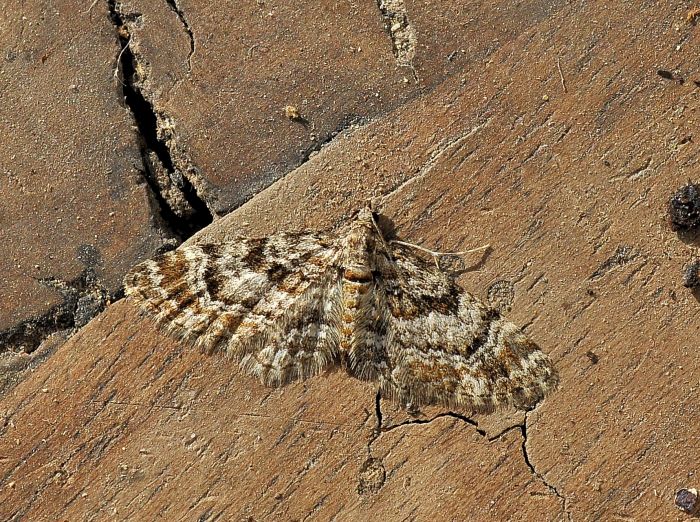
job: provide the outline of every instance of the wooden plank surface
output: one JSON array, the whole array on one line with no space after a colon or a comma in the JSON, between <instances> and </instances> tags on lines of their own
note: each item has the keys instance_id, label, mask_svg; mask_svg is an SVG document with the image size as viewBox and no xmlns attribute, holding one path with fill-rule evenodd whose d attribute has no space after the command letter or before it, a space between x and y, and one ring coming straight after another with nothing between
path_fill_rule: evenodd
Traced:
<instances>
[{"instance_id":1,"label":"wooden plank surface","mask_svg":"<svg viewBox=\"0 0 700 522\"><path fill-rule=\"evenodd\" d=\"M698 89L692 81L698 30L685 22L685 3L618 4L589 3L570 6L490 56L480 71L453 77L387 116L342 133L306 163L191 240L224 240L240 234L258 235L284 229L323 228L344 223L352 211L374 196L403 238L438 250L456 250L490 243L494 250L484 259L466 259L480 269L456 274L461 284L483 297L495 280L511 280L516 292L510 317L550 354L561 372L561 388L531 414L469 417L432 409L413 419L381 400L377 410L375 387L336 373L271 391L239 373L234 363L191 351L157 330L127 302L117 302L77 334L0 401L0 518L14 520L176 519L183 520L686 520L672 504L675 490L698 485L698 359L698 299L682 285L682 271L698 244L697 236L672 232L666 219L669 195L695 174ZM658 76L657 69L679 70L688 78L682 83Z\"/></svg>"}]
</instances>

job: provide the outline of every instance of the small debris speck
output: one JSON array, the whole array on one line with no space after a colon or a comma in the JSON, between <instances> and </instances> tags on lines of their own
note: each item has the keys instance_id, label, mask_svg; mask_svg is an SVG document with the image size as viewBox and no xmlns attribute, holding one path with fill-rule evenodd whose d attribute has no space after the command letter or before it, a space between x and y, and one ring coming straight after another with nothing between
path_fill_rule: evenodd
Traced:
<instances>
[{"instance_id":1,"label":"small debris speck","mask_svg":"<svg viewBox=\"0 0 700 522\"><path fill-rule=\"evenodd\" d=\"M287 118L293 121L298 121L302 120L302 117L297 107L290 105L288 105L284 107L284 113Z\"/></svg>"},{"instance_id":2,"label":"small debris speck","mask_svg":"<svg viewBox=\"0 0 700 522\"><path fill-rule=\"evenodd\" d=\"M694 514L698 513L699 504L698 501L698 493L696 489L692 488L688 489L684 488L677 491L675 497L675 504L677 508L689 514Z\"/></svg>"},{"instance_id":3,"label":"small debris speck","mask_svg":"<svg viewBox=\"0 0 700 522\"><path fill-rule=\"evenodd\" d=\"M700 224L700 185L693 184L689 183L677 191L670 199L668 209L669 215L673 229L677 231L697 228Z\"/></svg>"},{"instance_id":4,"label":"small debris speck","mask_svg":"<svg viewBox=\"0 0 700 522\"><path fill-rule=\"evenodd\" d=\"M685 84L685 79L681 75L679 71L670 71L662 69L657 70L657 75L664 79L674 81L681 85Z\"/></svg>"},{"instance_id":5,"label":"small debris speck","mask_svg":"<svg viewBox=\"0 0 700 522\"><path fill-rule=\"evenodd\" d=\"M700 258L695 258L685 267L684 272L683 285L688 288L693 289L700 289Z\"/></svg>"}]
</instances>

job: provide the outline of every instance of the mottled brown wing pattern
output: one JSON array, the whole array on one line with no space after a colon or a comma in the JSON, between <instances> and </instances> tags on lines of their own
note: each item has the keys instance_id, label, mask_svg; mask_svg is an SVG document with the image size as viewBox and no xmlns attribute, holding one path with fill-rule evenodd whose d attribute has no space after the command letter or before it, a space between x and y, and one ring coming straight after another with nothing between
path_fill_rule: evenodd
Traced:
<instances>
[{"instance_id":1,"label":"mottled brown wing pattern","mask_svg":"<svg viewBox=\"0 0 700 522\"><path fill-rule=\"evenodd\" d=\"M257 377L265 384L271 386L280 386L297 379L306 379L338 365L339 361L337 318L340 302L337 270L331 269L323 274L316 284L308 287L278 318L277 322L263 329L250 340L241 362L242 368L248 373Z\"/></svg>"},{"instance_id":2,"label":"mottled brown wing pattern","mask_svg":"<svg viewBox=\"0 0 700 522\"><path fill-rule=\"evenodd\" d=\"M314 233L279 234L257 239L239 238L223 244L188 245L136 266L125 279L126 293L168 330L208 352L223 352L239 361L242 368L268 385L279 386L295 379L304 379L339 366L356 378L378 382L383 395L414 406L435 404L483 413L506 405L528 410L556 387L558 378L550 359L516 326L457 285L434 265L421 257L408 245L385 240L369 208L364 208L348 226L334 235Z\"/></svg>"},{"instance_id":3,"label":"mottled brown wing pattern","mask_svg":"<svg viewBox=\"0 0 700 522\"><path fill-rule=\"evenodd\" d=\"M336 345L325 320L338 278L336 263L337 253L337 239L321 234L304 233L300 234L280 234L258 239L239 238L224 244L205 244L186 246L138 265L125 279L126 292L170 332L208 352L223 352L239 360L246 371L259 377L268 384L282 384L293 379L317 374L336 357Z\"/></svg>"},{"instance_id":4,"label":"mottled brown wing pattern","mask_svg":"<svg viewBox=\"0 0 700 522\"><path fill-rule=\"evenodd\" d=\"M391 252L392 260L381 265L379 277L381 282L377 300L384 303L387 316L387 349L389 368L380 381L383 393L403 403L415 405L436 404L479 412L489 412L500 407L513 406L524 410L532 407L557 385L557 375L549 359L519 328L457 285L433 264L421 258L409 247L394 244Z\"/></svg>"}]
</instances>

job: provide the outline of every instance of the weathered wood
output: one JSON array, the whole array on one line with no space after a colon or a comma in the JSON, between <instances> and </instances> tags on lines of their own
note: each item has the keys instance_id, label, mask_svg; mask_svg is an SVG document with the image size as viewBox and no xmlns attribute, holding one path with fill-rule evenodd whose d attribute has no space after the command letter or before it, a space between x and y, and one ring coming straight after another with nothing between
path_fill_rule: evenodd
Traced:
<instances>
[{"instance_id":1,"label":"weathered wood","mask_svg":"<svg viewBox=\"0 0 700 522\"><path fill-rule=\"evenodd\" d=\"M473 515L501 518L521 510L521 494L535 495L528 511L557 513L560 506L541 482L533 478L521 456L521 433L516 429L491 442L461 419L446 417L427 424L401 425L378 435L374 388L339 373L277 390L266 389L241 373L231 361L186 350L158 331L127 302L117 303L63 346L3 403L3 426L0 448L3 486L0 516L4 520L94 520L107 518L130 519L266 519L300 520L312 514L319 519L351 519L379 512L428 517L437 510L460 519ZM488 476L510 484L517 492L476 487Z\"/></svg>"},{"instance_id":2,"label":"weathered wood","mask_svg":"<svg viewBox=\"0 0 700 522\"><path fill-rule=\"evenodd\" d=\"M194 238L215 240L301 228L321 228L341 221L371 196L385 196L378 202L405 239L439 250L455 250L490 243L493 249L476 271L460 274L459 282L480 295L498 278L513 281L516 290L511 317L553 357L561 373L561 388L525 418L508 414L468 419L431 409L414 419L381 402L381 432L373 387L338 373L272 391L241 375L233 362L196 353L159 332L127 302L118 302L76 335L0 402L4 420L0 440L0 517L4 519L119 519L284 520L686 520L672 504L676 489L695 486L700 463L697 391L700 375L697 357L698 301L682 284L682 269L698 243L697 236L675 234L665 222L667 198L695 172L699 152L694 140L698 91L691 79L699 32L685 21L685 5L588 3L567 7L559 17L544 21L492 55L479 73L454 77L388 116L341 135L306 163ZM657 68L679 69L687 78L683 84L658 76Z\"/></svg>"}]
</instances>

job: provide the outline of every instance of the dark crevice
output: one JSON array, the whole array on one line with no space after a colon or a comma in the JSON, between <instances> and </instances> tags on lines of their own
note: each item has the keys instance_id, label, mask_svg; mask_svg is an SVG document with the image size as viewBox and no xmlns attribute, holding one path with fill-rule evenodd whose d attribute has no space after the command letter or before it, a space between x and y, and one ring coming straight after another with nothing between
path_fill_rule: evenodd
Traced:
<instances>
[{"instance_id":1,"label":"dark crevice","mask_svg":"<svg viewBox=\"0 0 700 522\"><path fill-rule=\"evenodd\" d=\"M378 390L375 396L375 413L377 420L377 427L378 431L381 428L383 420L383 415L381 409L381 392L382 391Z\"/></svg>"},{"instance_id":2,"label":"dark crevice","mask_svg":"<svg viewBox=\"0 0 700 522\"><path fill-rule=\"evenodd\" d=\"M462 421L476 428L477 433L482 436L486 436L486 431L480 428L477 421L475 421L469 417L465 416L465 415L454 412L445 412L447 413L436 416L435 418L444 417L449 417L457 419Z\"/></svg>"},{"instance_id":3,"label":"dark crevice","mask_svg":"<svg viewBox=\"0 0 700 522\"><path fill-rule=\"evenodd\" d=\"M524 461L533 476L546 486L553 495L557 497L562 507L562 510L568 520L572 521L572 517L568 509L568 504L567 500L554 485L550 484L536 469L530 458L527 448L527 425L528 415L531 410L525 411L525 417L522 423L513 425L506 428L494 436L488 437L487 432L479 427L478 422L465 415L454 412L445 412L428 419L416 419L389 426L383 426L383 422L381 410L381 395L378 391L375 401L375 413L377 421L376 427L368 443L368 454L372 459L372 444L384 433L406 426L428 424L439 418L449 417L457 419L475 427L478 434L483 437L489 442L492 442L499 439L507 433L516 430L520 432L522 438L521 449Z\"/></svg>"},{"instance_id":4,"label":"dark crevice","mask_svg":"<svg viewBox=\"0 0 700 522\"><path fill-rule=\"evenodd\" d=\"M377 421L376 430L377 432L381 432L382 429L383 419L381 408L381 391L377 391L375 398L375 413Z\"/></svg>"},{"instance_id":5,"label":"dark crevice","mask_svg":"<svg viewBox=\"0 0 700 522\"><path fill-rule=\"evenodd\" d=\"M379 438L381 434L384 430L383 425L383 417L381 409L381 392L382 391L378 390L375 397L375 414L376 422L375 427L370 438L368 442L368 453L371 458L371 449L373 443Z\"/></svg>"},{"instance_id":6,"label":"dark crevice","mask_svg":"<svg viewBox=\"0 0 700 522\"><path fill-rule=\"evenodd\" d=\"M158 204L160 216L174 234L183 241L212 222L212 214L203 200L199 197L195 188L188 178L177 169L167 142L158 133L159 127L158 114L151 103L143 93L137 71L137 59L130 46L132 36L129 31L129 24L140 20L140 15L134 14L125 15L120 10L120 5L114 0L108 0L111 21L116 29L120 46L119 63L116 65L121 73L121 85L126 106L130 109L136 125L144 168L143 175ZM190 210L185 213L176 211L164 195L162 187L149 159L150 154L154 154L172 183L181 194Z\"/></svg>"},{"instance_id":7,"label":"dark crevice","mask_svg":"<svg viewBox=\"0 0 700 522\"><path fill-rule=\"evenodd\" d=\"M143 167L139 172L149 188L151 197L149 203L156 218L157 225L166 231L169 235L171 234L177 238L177 245L186 238L187 234L182 232L182 227L179 222L181 218L177 216L165 199L162 194L159 186L155 180L155 175L149 165L146 148L142 147L140 151Z\"/></svg>"},{"instance_id":8,"label":"dark crevice","mask_svg":"<svg viewBox=\"0 0 700 522\"><path fill-rule=\"evenodd\" d=\"M188 55L187 60L188 71L191 72L192 68L191 63L192 57L195 52L195 41L193 32L183 12L179 6L177 0L165 0L171 9L175 12L188 35L189 40L190 44L190 50Z\"/></svg>"},{"instance_id":9,"label":"dark crevice","mask_svg":"<svg viewBox=\"0 0 700 522\"><path fill-rule=\"evenodd\" d=\"M540 480L550 491L554 495L559 499L562 509L568 520L572 521L572 517L568 509L567 499L562 495L556 487L548 482L541 473L538 472L530 459L527 448L527 414L530 412L527 412L523 423L517 426L520 430L522 438L521 448L525 464L529 469L533 476Z\"/></svg>"},{"instance_id":10,"label":"dark crevice","mask_svg":"<svg viewBox=\"0 0 700 522\"><path fill-rule=\"evenodd\" d=\"M120 298L124 294L121 289L111 293L105 288L92 267L88 267L73 281L63 281L53 277L39 279L40 283L57 291L62 296L62 302L54 306L39 317L34 318L23 321L4 331L0 332L0 352L33 353L47 337L54 333L65 330L72 330L82 327L106 307L107 303Z\"/></svg>"},{"instance_id":11,"label":"dark crevice","mask_svg":"<svg viewBox=\"0 0 700 522\"><path fill-rule=\"evenodd\" d=\"M358 477L357 492L359 496L363 496L376 493L381 489L386 479L386 471L381 458L374 458L372 451L372 447L374 443L381 435L383 431L383 416L381 410L381 390L377 390L375 397L375 417L376 423L367 443L367 458L359 469Z\"/></svg>"},{"instance_id":12,"label":"dark crevice","mask_svg":"<svg viewBox=\"0 0 700 522\"><path fill-rule=\"evenodd\" d=\"M410 425L415 425L428 424L437 419L447 417L457 419L470 425L476 428L476 432L482 437L486 437L487 434L485 430L481 429L476 421L464 415L454 412L444 412L427 419L416 419L410 420L397 424L385 427L382 427L381 432L388 432L399 428Z\"/></svg>"},{"instance_id":13,"label":"dark crevice","mask_svg":"<svg viewBox=\"0 0 700 522\"><path fill-rule=\"evenodd\" d=\"M495 441L501 438L508 433L515 430L521 430L523 426L522 424L517 424L508 427L504 429L495 435L488 437L488 441L491 442Z\"/></svg>"}]
</instances>

